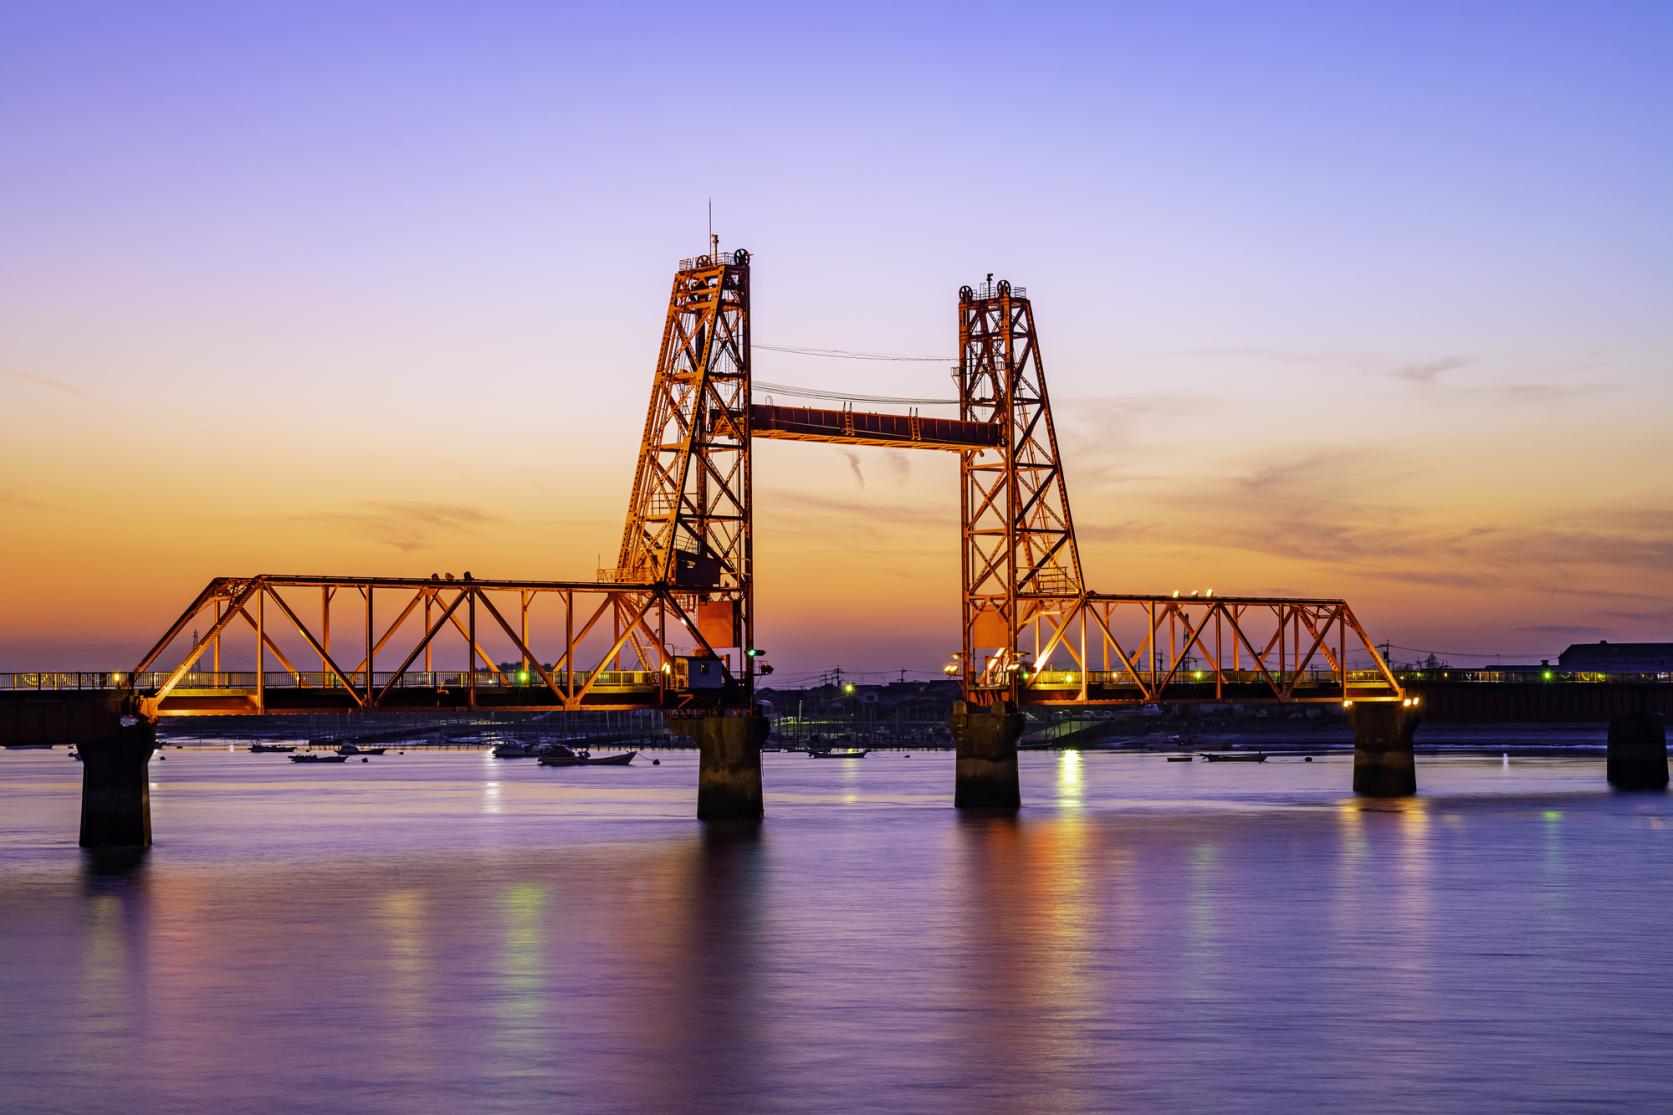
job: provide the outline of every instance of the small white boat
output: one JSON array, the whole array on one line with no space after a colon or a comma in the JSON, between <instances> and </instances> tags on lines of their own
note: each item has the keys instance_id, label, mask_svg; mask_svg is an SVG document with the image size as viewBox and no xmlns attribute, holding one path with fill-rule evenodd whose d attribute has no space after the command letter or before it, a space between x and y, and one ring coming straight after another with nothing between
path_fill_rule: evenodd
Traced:
<instances>
[{"instance_id":1,"label":"small white boat","mask_svg":"<svg viewBox=\"0 0 1673 1115\"><path fill-rule=\"evenodd\" d=\"M539 754L540 765L557 767L578 766L625 766L630 764L638 751L628 751L609 756L595 757L585 750L576 750L564 745L556 745Z\"/></svg>"}]
</instances>

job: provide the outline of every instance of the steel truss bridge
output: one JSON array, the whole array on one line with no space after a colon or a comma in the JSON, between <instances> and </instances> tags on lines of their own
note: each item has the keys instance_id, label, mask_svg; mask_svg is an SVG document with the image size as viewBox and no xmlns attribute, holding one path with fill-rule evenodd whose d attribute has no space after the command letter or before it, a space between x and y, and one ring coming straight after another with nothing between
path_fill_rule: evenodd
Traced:
<instances>
[{"instance_id":1,"label":"steel truss bridge","mask_svg":"<svg viewBox=\"0 0 1673 1115\"><path fill-rule=\"evenodd\" d=\"M960 288L956 301L958 418L754 403L750 335L750 254L711 252L680 263L675 275L616 564L584 582L427 577L262 575L213 578L132 669L93 675L92 689L126 694L143 717L409 710L750 709L760 664L752 651L755 625L751 446L762 438L956 453L960 461L961 647L948 668L973 706L1096 705L1235 700L1245 702L1382 702L1410 700L1345 600L1098 593L1084 578L1031 300L1005 280ZM437 648L453 659L462 647L468 667L437 671ZM512 662L496 661L488 643L513 647ZM223 670L228 653L255 669ZM1349 669L1349 654L1364 655L1371 668Z\"/></svg>"}]
</instances>

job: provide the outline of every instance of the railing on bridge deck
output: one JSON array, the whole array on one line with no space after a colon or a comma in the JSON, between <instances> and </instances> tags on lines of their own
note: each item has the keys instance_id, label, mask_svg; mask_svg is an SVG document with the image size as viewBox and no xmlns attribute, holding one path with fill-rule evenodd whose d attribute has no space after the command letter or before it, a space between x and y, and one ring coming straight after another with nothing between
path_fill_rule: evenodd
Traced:
<instances>
[{"instance_id":1,"label":"railing on bridge deck","mask_svg":"<svg viewBox=\"0 0 1673 1115\"><path fill-rule=\"evenodd\" d=\"M264 671L259 682L256 671L188 672L179 677L155 710L159 716L256 714L259 694L262 713L276 715L356 708L368 682L364 671L348 675L349 686L328 671ZM480 708L545 710L564 707L564 701L533 673L514 669L510 671L436 671L374 671L370 680L374 690L387 691L385 702L392 708L465 706L474 690L474 704ZM168 682L171 671L119 672L18 671L0 674L0 692L121 693L154 693ZM668 680L658 671L626 670L560 671L549 672L559 690L587 690L578 708L639 707L658 704Z\"/></svg>"},{"instance_id":2,"label":"railing on bridge deck","mask_svg":"<svg viewBox=\"0 0 1673 1115\"><path fill-rule=\"evenodd\" d=\"M1346 672L1346 691L1341 672L1325 669L1262 672L1252 669L1222 670L1218 680L1212 670L1189 668L1159 694L1125 671L1098 671L1042 670L1030 675L1026 691L1029 703L1114 703L1147 704L1159 698L1169 703L1256 703L1282 701L1299 703L1388 698L1391 694L1383 674L1377 669L1355 669ZM1285 695L1275 696L1273 684Z\"/></svg>"},{"instance_id":3,"label":"railing on bridge deck","mask_svg":"<svg viewBox=\"0 0 1673 1115\"><path fill-rule=\"evenodd\" d=\"M0 673L0 690L63 691L125 691L131 688L142 692L159 687L169 676L169 671L147 671L136 675L117 671L103 672L14 671ZM472 679L467 671L412 671L401 673L380 670L373 673L372 684L378 688L393 681L395 688L427 689L468 687ZM176 690L219 691L243 691L257 688L256 671L188 672L177 681ZM318 671L265 671L262 681L267 689L341 689L345 686L331 673ZM575 671L572 678L577 684L596 677L595 685L616 688L658 688L662 681L655 671L606 670L602 671ZM536 677L505 682L498 671L477 670L475 685L512 691L544 686ZM559 669L551 674L561 686L571 680L570 673ZM363 689L366 679L363 671L349 676L357 689Z\"/></svg>"},{"instance_id":4,"label":"railing on bridge deck","mask_svg":"<svg viewBox=\"0 0 1673 1115\"><path fill-rule=\"evenodd\" d=\"M1631 684L1673 684L1673 672L1628 672L1564 671L1556 667L1517 667L1396 669L1396 675L1404 684L1441 683L1485 684L1544 684L1567 685Z\"/></svg>"}]
</instances>

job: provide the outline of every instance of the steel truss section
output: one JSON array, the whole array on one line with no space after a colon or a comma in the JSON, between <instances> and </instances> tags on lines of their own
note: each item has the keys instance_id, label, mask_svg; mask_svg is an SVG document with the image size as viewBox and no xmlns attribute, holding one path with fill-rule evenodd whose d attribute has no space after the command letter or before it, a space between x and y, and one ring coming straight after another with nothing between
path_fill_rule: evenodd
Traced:
<instances>
[{"instance_id":1,"label":"steel truss section","mask_svg":"<svg viewBox=\"0 0 1673 1115\"><path fill-rule=\"evenodd\" d=\"M682 590L695 600L702 625L716 647L747 649L753 640L750 392L749 253L741 250L723 255L716 248L711 254L683 262L675 275L616 570L601 571L601 579L638 582ZM652 652L635 633L624 647L645 667ZM754 662L740 653L746 695L752 691Z\"/></svg>"},{"instance_id":2,"label":"steel truss section","mask_svg":"<svg viewBox=\"0 0 1673 1115\"><path fill-rule=\"evenodd\" d=\"M1403 700L1404 690L1345 601L1241 597L1168 597L1087 593L1042 603L1014 654L994 654L980 664L975 686L991 693L1016 693L1025 704L1124 704L1245 701L1320 702ZM1365 652L1373 665L1365 669L1348 669L1348 651Z\"/></svg>"},{"instance_id":3,"label":"steel truss section","mask_svg":"<svg viewBox=\"0 0 1673 1115\"><path fill-rule=\"evenodd\" d=\"M1023 290L992 280L978 289L961 287L958 306L959 391L962 420L996 425L1000 434L998 451L971 450L961 453L962 589L962 667L966 687L988 699L1019 696L1017 647L1020 634L1056 603L1083 593L1083 577L1031 305ZM982 677L996 660L1003 685Z\"/></svg>"},{"instance_id":4,"label":"steel truss section","mask_svg":"<svg viewBox=\"0 0 1673 1115\"><path fill-rule=\"evenodd\" d=\"M658 584L265 575L251 578L216 578L205 588L129 674L147 716L307 713L412 709L574 710L676 706L693 699L674 690L673 662L680 653L717 654L699 632L689 597ZM223 671L223 644L242 634L254 669ZM629 641L635 639L648 661L636 671L609 668ZM466 665L439 671L433 667L436 650L463 656ZM169 648L195 629L176 665L159 667ZM511 665L488 652L490 642L511 649Z\"/></svg>"}]
</instances>

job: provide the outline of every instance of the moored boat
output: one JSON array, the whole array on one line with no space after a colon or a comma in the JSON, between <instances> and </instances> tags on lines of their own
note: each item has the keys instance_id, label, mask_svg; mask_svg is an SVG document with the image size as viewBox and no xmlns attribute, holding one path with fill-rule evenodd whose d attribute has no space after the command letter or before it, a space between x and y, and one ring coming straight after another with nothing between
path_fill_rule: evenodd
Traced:
<instances>
[{"instance_id":1,"label":"moored boat","mask_svg":"<svg viewBox=\"0 0 1673 1115\"><path fill-rule=\"evenodd\" d=\"M340 754L299 753L288 756L293 763L343 763L347 761L348 756Z\"/></svg>"},{"instance_id":2,"label":"moored boat","mask_svg":"<svg viewBox=\"0 0 1673 1115\"><path fill-rule=\"evenodd\" d=\"M387 747L362 748L350 743L341 744L336 750L336 753L343 756L381 756L387 751Z\"/></svg>"},{"instance_id":3,"label":"moored boat","mask_svg":"<svg viewBox=\"0 0 1673 1115\"><path fill-rule=\"evenodd\" d=\"M869 753L869 749L861 748L844 748L838 749L834 748L825 750L809 751L809 757L814 758L841 759L858 759L863 758Z\"/></svg>"},{"instance_id":4,"label":"moored boat","mask_svg":"<svg viewBox=\"0 0 1673 1115\"><path fill-rule=\"evenodd\" d=\"M638 751L628 751L608 756L595 757L585 750L578 751L565 745L552 745L538 756L540 764L547 766L625 766L631 763Z\"/></svg>"},{"instance_id":5,"label":"moored boat","mask_svg":"<svg viewBox=\"0 0 1673 1115\"><path fill-rule=\"evenodd\" d=\"M506 742L495 746L492 751L493 758L501 759L532 758L537 757L541 752L540 745L530 745L519 742Z\"/></svg>"},{"instance_id":6,"label":"moored boat","mask_svg":"<svg viewBox=\"0 0 1673 1115\"><path fill-rule=\"evenodd\" d=\"M248 750L252 753L290 753L296 751L296 745L289 745L257 743L251 745Z\"/></svg>"},{"instance_id":7,"label":"moored boat","mask_svg":"<svg viewBox=\"0 0 1673 1115\"><path fill-rule=\"evenodd\" d=\"M1251 752L1249 753L1205 753L1201 756L1204 762L1248 762L1261 763L1266 761L1267 754L1259 752Z\"/></svg>"}]
</instances>

